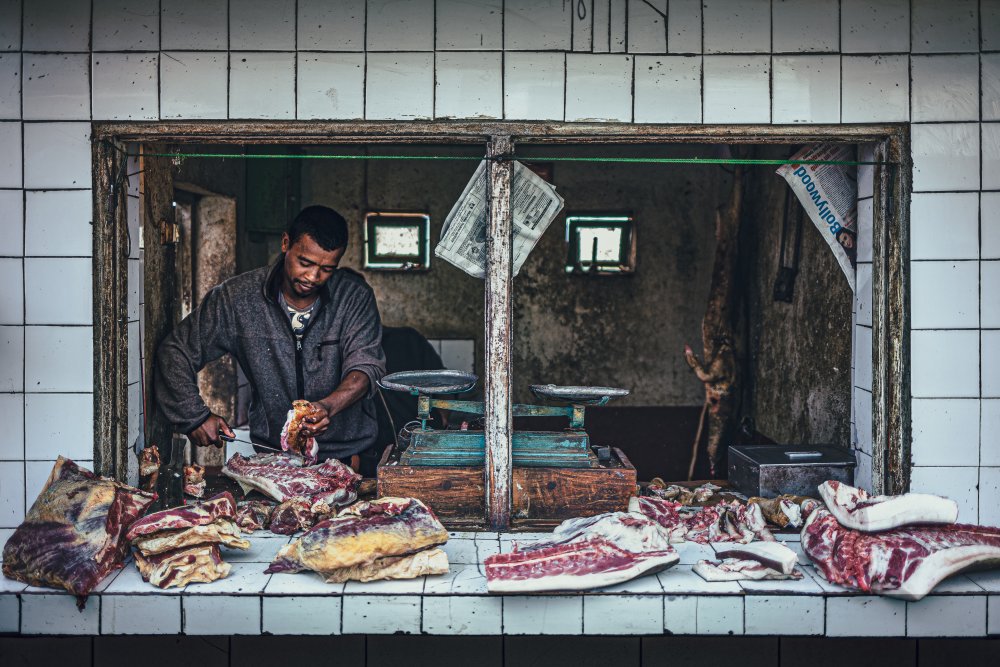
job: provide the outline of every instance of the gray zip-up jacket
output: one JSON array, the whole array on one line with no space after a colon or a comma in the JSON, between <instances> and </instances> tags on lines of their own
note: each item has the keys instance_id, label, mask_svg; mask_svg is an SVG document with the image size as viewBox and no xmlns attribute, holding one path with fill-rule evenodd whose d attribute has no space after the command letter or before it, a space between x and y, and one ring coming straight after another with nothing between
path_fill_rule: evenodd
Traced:
<instances>
[{"instance_id":1,"label":"gray zip-up jacket","mask_svg":"<svg viewBox=\"0 0 1000 667\"><path fill-rule=\"evenodd\" d=\"M280 433L293 399L314 401L329 395L349 372L357 369L369 376L369 394L332 418L328 430L318 438L320 460L330 457L345 458L370 447L377 439L377 424L373 398L377 381L385 374L385 361L381 343L381 323L373 291L359 276L347 271L336 271L320 291L317 307L298 346L289 319L277 299L284 255L275 264L244 273L220 284L207 293L201 304L172 330L162 342L157 352L155 386L157 403L179 432L188 433L202 424L210 413L198 391L197 372L210 362L229 352L238 361L253 390L249 418L253 441L280 448Z\"/></svg>"}]
</instances>

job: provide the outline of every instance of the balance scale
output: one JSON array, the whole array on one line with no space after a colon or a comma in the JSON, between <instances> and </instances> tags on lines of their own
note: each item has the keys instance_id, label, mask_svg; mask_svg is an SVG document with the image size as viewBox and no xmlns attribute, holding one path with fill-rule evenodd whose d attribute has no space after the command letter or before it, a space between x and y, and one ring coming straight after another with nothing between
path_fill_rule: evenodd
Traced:
<instances>
[{"instance_id":1,"label":"balance scale","mask_svg":"<svg viewBox=\"0 0 1000 667\"><path fill-rule=\"evenodd\" d=\"M443 398L467 393L473 389L479 378L474 374L453 370L405 371L386 375L379 383L383 389L406 392L417 397L420 428L411 430L408 446L400 453L399 463L404 466L483 466L485 461L485 433L480 430L441 430L427 427L433 408L478 415L484 415L484 402ZM584 427L586 406L604 406L614 398L628 395L629 391L621 388L586 386L559 386L549 385L530 385L531 392L540 399L555 402L562 405L513 404L512 412L513 417L567 417L569 424L565 431L514 431L512 435L512 463L516 467L596 468L600 466Z\"/></svg>"}]
</instances>

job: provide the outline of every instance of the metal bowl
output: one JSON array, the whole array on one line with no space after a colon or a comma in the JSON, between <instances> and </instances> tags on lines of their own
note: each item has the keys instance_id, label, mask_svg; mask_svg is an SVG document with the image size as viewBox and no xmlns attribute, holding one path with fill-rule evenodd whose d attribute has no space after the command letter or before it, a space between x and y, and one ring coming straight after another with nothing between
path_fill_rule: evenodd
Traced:
<instances>
[{"instance_id":1,"label":"metal bowl","mask_svg":"<svg viewBox=\"0 0 1000 667\"><path fill-rule=\"evenodd\" d=\"M478 377L474 374L455 370L421 370L417 371L403 371L386 375L378 383L383 389L407 392L416 395L425 395L432 396L465 393L472 389L478 381Z\"/></svg>"},{"instance_id":2,"label":"metal bowl","mask_svg":"<svg viewBox=\"0 0 1000 667\"><path fill-rule=\"evenodd\" d=\"M610 399L626 396L631 392L627 389L611 387L595 386L562 386L548 384L544 385L530 385L530 389L535 396L539 398L553 400L571 404L590 404L605 403Z\"/></svg>"}]
</instances>

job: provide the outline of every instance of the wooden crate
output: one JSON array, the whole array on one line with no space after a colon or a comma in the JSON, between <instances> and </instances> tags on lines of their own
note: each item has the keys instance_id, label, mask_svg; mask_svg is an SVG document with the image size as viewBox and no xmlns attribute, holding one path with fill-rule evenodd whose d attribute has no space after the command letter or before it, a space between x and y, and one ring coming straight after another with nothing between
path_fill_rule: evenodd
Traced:
<instances>
[{"instance_id":1,"label":"wooden crate","mask_svg":"<svg viewBox=\"0 0 1000 667\"><path fill-rule=\"evenodd\" d=\"M592 468L514 467L512 473L512 529L523 530L551 528L568 518L627 510L629 498L636 493L636 471L623 452L614 447L612 461ZM415 497L429 505L449 529L478 529L485 525L485 495L484 470L482 466L400 466L398 453L391 444L383 454L377 472L378 495Z\"/></svg>"}]
</instances>

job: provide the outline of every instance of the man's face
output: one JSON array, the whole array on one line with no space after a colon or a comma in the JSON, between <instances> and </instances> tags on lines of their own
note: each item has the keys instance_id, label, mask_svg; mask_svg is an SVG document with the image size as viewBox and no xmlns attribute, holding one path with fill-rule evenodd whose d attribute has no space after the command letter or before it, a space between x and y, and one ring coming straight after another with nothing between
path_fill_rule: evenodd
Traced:
<instances>
[{"instance_id":1,"label":"man's face","mask_svg":"<svg viewBox=\"0 0 1000 667\"><path fill-rule=\"evenodd\" d=\"M282 250L285 254L284 267L285 284L299 297L303 298L315 295L335 271L347 248L341 248L330 251L323 249L309 234L303 234L292 244L286 232L282 238Z\"/></svg>"}]
</instances>

